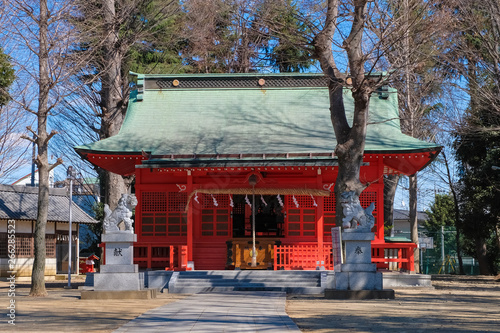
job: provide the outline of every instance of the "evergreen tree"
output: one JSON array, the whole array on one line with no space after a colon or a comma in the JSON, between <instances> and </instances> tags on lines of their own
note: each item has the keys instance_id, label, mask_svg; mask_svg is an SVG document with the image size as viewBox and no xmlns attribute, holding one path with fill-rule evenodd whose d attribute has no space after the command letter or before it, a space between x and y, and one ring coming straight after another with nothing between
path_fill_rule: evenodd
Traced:
<instances>
[{"instance_id":1,"label":"evergreen tree","mask_svg":"<svg viewBox=\"0 0 500 333\"><path fill-rule=\"evenodd\" d=\"M10 62L10 57L4 53L0 46L0 108L6 104L10 99L9 92L8 94L8 89L12 84L14 82L15 76L14 74L15 72Z\"/></svg>"}]
</instances>

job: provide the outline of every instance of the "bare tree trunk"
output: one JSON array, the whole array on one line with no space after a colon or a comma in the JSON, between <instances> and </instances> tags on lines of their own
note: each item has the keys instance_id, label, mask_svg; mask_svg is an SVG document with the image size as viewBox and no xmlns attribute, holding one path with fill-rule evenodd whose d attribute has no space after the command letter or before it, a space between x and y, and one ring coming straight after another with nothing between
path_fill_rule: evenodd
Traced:
<instances>
[{"instance_id":1,"label":"bare tree trunk","mask_svg":"<svg viewBox=\"0 0 500 333\"><path fill-rule=\"evenodd\" d=\"M487 246L484 240L485 239L477 239L476 242L476 255L478 260L480 273L482 275L491 275L491 271L489 266L489 262L487 256Z\"/></svg>"},{"instance_id":2,"label":"bare tree trunk","mask_svg":"<svg viewBox=\"0 0 500 333\"><path fill-rule=\"evenodd\" d=\"M418 233L418 224L417 195L417 174L409 177L409 213L411 236L411 241L417 245L414 251L414 269L416 273L420 273L420 260L419 251L418 244L419 246Z\"/></svg>"},{"instance_id":3,"label":"bare tree trunk","mask_svg":"<svg viewBox=\"0 0 500 333\"><path fill-rule=\"evenodd\" d=\"M123 193L128 193L129 190L123 177L120 175L107 171L106 170L105 175L106 183L104 184L105 190L105 195L106 201L110 207L114 208L118 206L118 201Z\"/></svg>"},{"instance_id":4,"label":"bare tree trunk","mask_svg":"<svg viewBox=\"0 0 500 333\"><path fill-rule=\"evenodd\" d=\"M45 234L48 214L49 194L49 175L48 148L47 121L49 90L49 65L47 36L48 32L48 17L47 0L40 0L40 18L38 23L39 31L39 85L38 112L37 116L38 124L36 139L38 150L36 161L38 167L39 177L38 208L37 220L35 225L34 246L35 255L32 272L30 296L46 296L45 281L44 277L46 253Z\"/></svg>"},{"instance_id":5,"label":"bare tree trunk","mask_svg":"<svg viewBox=\"0 0 500 333\"><path fill-rule=\"evenodd\" d=\"M335 185L336 205L337 209L336 220L337 225L342 225L343 213L341 207L341 194L345 192L354 191L358 197L367 186L360 182L359 175L363 157L366 134L366 120L368 116L368 112L369 94L365 91L360 91L353 93L355 105L355 113L358 117L358 126L356 126L356 115L353 126L348 135L338 135L346 131L342 130L336 131L337 139L337 145L335 151L339 161L339 170ZM332 112L332 119L334 116Z\"/></svg>"},{"instance_id":6,"label":"bare tree trunk","mask_svg":"<svg viewBox=\"0 0 500 333\"><path fill-rule=\"evenodd\" d=\"M125 116L127 101L125 94L128 94L128 90L122 91L127 84L123 82L127 78L122 77L121 66L126 50L122 49L119 44L119 25L116 21L115 0L103 0L105 28L107 32L105 44L105 59L106 63L102 80L101 105L103 112L101 131L101 139L107 138L118 134L120 128L123 122ZM111 209L115 208L122 193L127 193L127 189L122 176L106 171L105 197L105 201L110 205Z\"/></svg>"},{"instance_id":7,"label":"bare tree trunk","mask_svg":"<svg viewBox=\"0 0 500 333\"><path fill-rule=\"evenodd\" d=\"M384 219L385 219L384 223L385 227L391 228L386 236L394 236L394 200L396 191L400 176L396 174L392 174L384 177Z\"/></svg>"},{"instance_id":8,"label":"bare tree trunk","mask_svg":"<svg viewBox=\"0 0 500 333\"><path fill-rule=\"evenodd\" d=\"M363 55L361 46L366 16L366 0L355 1L352 27L348 36L344 43L344 47L348 58L353 89L352 94L354 101L354 114L352 128L348 123L344 106L343 89L346 77L340 72L336 66L332 51L332 39L336 29L336 22L338 14L339 0L329 0L324 26L323 30L316 35L313 41L315 56L319 61L322 69L326 76L330 78L329 87L330 110L332 123L337 141L335 152L339 162L339 170L334 189L336 196L336 219L337 225L342 225L343 214L340 201L341 193L349 191L354 191L358 197L366 186L360 182L359 175L365 144L369 102L371 91L370 83L365 76Z\"/></svg>"}]
</instances>

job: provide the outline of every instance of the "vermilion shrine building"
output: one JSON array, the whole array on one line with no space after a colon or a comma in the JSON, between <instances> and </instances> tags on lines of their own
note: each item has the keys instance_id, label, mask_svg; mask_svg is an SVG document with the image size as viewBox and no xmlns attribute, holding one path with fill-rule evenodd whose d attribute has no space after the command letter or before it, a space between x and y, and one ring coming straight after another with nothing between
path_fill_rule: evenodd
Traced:
<instances>
[{"instance_id":1,"label":"vermilion shrine building","mask_svg":"<svg viewBox=\"0 0 500 333\"><path fill-rule=\"evenodd\" d=\"M79 154L94 164L120 175L135 175L135 193L139 202L135 212L135 231L139 240L135 245L135 262L144 268L185 269L189 266L199 270L250 269L252 242L252 195L255 195L255 224L258 269L314 269L320 265L333 270L331 255L331 228L335 226L335 203L333 191L338 169L334 152L336 141L330 118L327 79L321 74L220 74L190 75L137 75L138 89L132 92L125 121L118 135L93 143L76 147ZM411 175L425 167L440 152L440 147L402 134L399 121L397 94L394 89L385 88L372 94L364 158L360 176L362 181L372 183L359 197L364 208L375 201L375 239L372 243L373 259L380 267L388 267L388 261L396 262L399 268L413 270L413 250L416 244L384 242L383 195L383 175L394 173ZM345 108L352 116L353 104L349 90L345 90ZM387 259L389 250L398 258ZM253 187L249 182L249 178L257 181Z\"/></svg>"}]
</instances>

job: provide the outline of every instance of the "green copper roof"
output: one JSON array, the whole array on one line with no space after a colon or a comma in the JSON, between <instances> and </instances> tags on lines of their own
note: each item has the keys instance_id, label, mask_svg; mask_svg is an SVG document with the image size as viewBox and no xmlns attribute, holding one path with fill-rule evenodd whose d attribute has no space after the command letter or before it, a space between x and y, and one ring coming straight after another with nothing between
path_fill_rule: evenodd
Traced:
<instances>
[{"instance_id":1,"label":"green copper roof","mask_svg":"<svg viewBox=\"0 0 500 333\"><path fill-rule=\"evenodd\" d=\"M250 74L213 75L139 75L139 91L132 92L125 121L118 135L96 142L75 147L80 150L107 153L131 153L145 151L154 155L205 154L264 154L287 153L322 153L334 151L336 142L330 118L328 93L323 76L314 74L275 75ZM365 152L384 152L391 153L419 151L433 149L439 146L401 134L399 121L397 95L395 89L389 89L384 100L379 93L374 93L370 102L370 123L368 127ZM350 115L353 110L353 102L349 91L345 90L345 106ZM257 84L258 79L264 79L266 83L262 87Z\"/></svg>"}]
</instances>

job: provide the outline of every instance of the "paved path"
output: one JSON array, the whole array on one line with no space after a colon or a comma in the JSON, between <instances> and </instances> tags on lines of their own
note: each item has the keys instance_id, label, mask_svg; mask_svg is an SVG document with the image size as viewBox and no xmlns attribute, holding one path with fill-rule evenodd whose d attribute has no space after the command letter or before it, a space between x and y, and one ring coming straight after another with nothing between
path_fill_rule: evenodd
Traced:
<instances>
[{"instance_id":1,"label":"paved path","mask_svg":"<svg viewBox=\"0 0 500 333\"><path fill-rule=\"evenodd\" d=\"M275 333L282 332L301 332L285 311L286 294L282 292L232 292L230 293L202 293L193 295L176 302L159 307L147 312L119 328L113 333L136 332L171 332L180 333L184 332L203 333L215 332L219 333L226 332L242 332L246 333L255 332Z\"/></svg>"}]
</instances>

